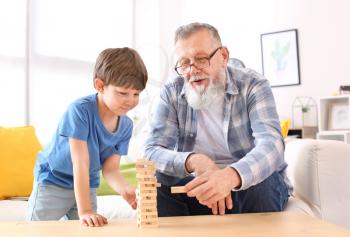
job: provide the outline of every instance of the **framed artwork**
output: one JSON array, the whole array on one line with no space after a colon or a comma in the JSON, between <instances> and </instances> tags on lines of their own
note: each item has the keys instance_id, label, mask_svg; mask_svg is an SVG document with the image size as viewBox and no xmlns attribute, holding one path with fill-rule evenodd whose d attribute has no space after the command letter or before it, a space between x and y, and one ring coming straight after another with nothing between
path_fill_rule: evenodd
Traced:
<instances>
[{"instance_id":1,"label":"framed artwork","mask_svg":"<svg viewBox=\"0 0 350 237\"><path fill-rule=\"evenodd\" d=\"M262 71L265 77L269 80L271 87L275 87L296 85L300 85L299 59L298 48L298 36L297 29L288 30L268 33L261 34L261 43L262 65Z\"/></svg>"},{"instance_id":2,"label":"framed artwork","mask_svg":"<svg viewBox=\"0 0 350 237\"><path fill-rule=\"evenodd\" d=\"M345 130L350 129L350 105L347 103L335 103L330 105L329 109L328 122L328 129L331 130Z\"/></svg>"}]
</instances>

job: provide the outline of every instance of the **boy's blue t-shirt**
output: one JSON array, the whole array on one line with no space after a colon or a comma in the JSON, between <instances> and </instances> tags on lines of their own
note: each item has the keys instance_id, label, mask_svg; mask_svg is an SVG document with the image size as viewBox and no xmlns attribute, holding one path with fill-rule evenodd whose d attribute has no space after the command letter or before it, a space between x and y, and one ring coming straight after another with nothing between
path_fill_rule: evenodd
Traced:
<instances>
[{"instance_id":1,"label":"boy's blue t-shirt","mask_svg":"<svg viewBox=\"0 0 350 237\"><path fill-rule=\"evenodd\" d=\"M97 102L97 94L93 94L79 99L72 103L64 114L59 124L56 132L51 142L43 151L39 153L34 173L37 182L47 184L54 184L66 188L73 189L73 173L69 142L69 138L73 138L86 141L88 147L90 163L90 188L97 188L99 185L99 175L104 161L113 154L123 155L127 154L129 142L132 134L133 125L131 119L126 116L120 116L117 131L113 133L109 132L104 126L99 116Z\"/></svg>"}]
</instances>

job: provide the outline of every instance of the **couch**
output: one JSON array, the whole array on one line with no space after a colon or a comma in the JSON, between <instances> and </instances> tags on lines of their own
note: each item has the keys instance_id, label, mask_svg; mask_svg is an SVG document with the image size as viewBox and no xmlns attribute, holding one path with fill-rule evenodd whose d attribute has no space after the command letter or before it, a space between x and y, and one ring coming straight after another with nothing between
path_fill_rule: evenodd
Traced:
<instances>
[{"instance_id":1,"label":"couch","mask_svg":"<svg viewBox=\"0 0 350 237\"><path fill-rule=\"evenodd\" d=\"M286 211L300 211L310 215L341 226L350 228L350 187L349 183L350 177L350 145L339 141L304 139L296 139L286 143L285 158L289 166L287 171L292 183L294 187L293 195L290 199L287 206Z\"/></svg>"},{"instance_id":2,"label":"couch","mask_svg":"<svg viewBox=\"0 0 350 237\"><path fill-rule=\"evenodd\" d=\"M286 143L285 159L289 165L287 172L294 187L294 191L285 211L294 211L303 212L307 214L345 227L350 228L350 185L347 183L350 178L350 145L337 141L302 139L295 139ZM131 209L129 205L118 195L113 195L108 191L104 191L105 196L98 196L97 200L98 204L98 212L109 218L136 218L136 211ZM25 220L25 214L26 202L20 199L12 198L13 199L0 200L0 221L7 220ZM0 147L1 145L1 127L0 129ZM0 153L0 163L3 158ZM0 189L0 199L1 197L1 182ZM31 166L29 171L32 172ZM17 196L22 194L19 192ZM102 183L102 186L106 185Z\"/></svg>"}]
</instances>

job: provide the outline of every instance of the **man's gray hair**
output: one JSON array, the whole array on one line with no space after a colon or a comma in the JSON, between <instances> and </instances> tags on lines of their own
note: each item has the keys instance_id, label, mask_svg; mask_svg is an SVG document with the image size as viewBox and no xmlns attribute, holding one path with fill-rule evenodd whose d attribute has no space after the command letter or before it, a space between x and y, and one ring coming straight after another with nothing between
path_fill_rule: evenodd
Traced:
<instances>
[{"instance_id":1,"label":"man's gray hair","mask_svg":"<svg viewBox=\"0 0 350 237\"><path fill-rule=\"evenodd\" d=\"M176 30L175 34L175 38L174 42L176 45L176 42L180 39L185 39L192 35L194 33L202 30L206 30L210 32L213 38L218 41L218 42L221 46L221 39L218 32L216 28L211 25L206 23L201 23L195 22L185 25L181 26Z\"/></svg>"}]
</instances>

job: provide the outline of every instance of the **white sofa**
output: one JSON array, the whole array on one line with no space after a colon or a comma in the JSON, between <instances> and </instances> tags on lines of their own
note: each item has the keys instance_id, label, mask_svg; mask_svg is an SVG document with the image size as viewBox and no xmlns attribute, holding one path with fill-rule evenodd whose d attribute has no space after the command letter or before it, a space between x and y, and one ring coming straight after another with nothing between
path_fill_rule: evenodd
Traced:
<instances>
[{"instance_id":1,"label":"white sofa","mask_svg":"<svg viewBox=\"0 0 350 237\"><path fill-rule=\"evenodd\" d=\"M350 145L339 141L303 139L295 139L286 144L285 159L289 165L288 170L288 174L294 186L294 191L293 195L290 199L286 209L288 211L301 211L310 215L350 229Z\"/></svg>"},{"instance_id":2,"label":"white sofa","mask_svg":"<svg viewBox=\"0 0 350 237\"><path fill-rule=\"evenodd\" d=\"M345 227L350 228L350 184L348 183L350 179L350 145L340 142L334 141L303 139L302 140L296 139L286 143L285 158L289 165L288 170L288 174L294 186L294 192L287 206L286 210L303 212L307 214ZM125 201L119 196L98 196L98 212L109 218L136 218L136 211L131 209ZM0 202L0 221L5 220L25 220L25 212L26 202L22 201L5 200Z\"/></svg>"},{"instance_id":3,"label":"white sofa","mask_svg":"<svg viewBox=\"0 0 350 237\"><path fill-rule=\"evenodd\" d=\"M109 195L105 196L97 196L98 213L102 214L109 219L121 218L123 219L132 218L136 218L136 210L133 210L121 196L117 195ZM21 221L25 220L25 216L27 204L27 201L13 199L15 200L4 200L0 201L0 221Z\"/></svg>"}]
</instances>

